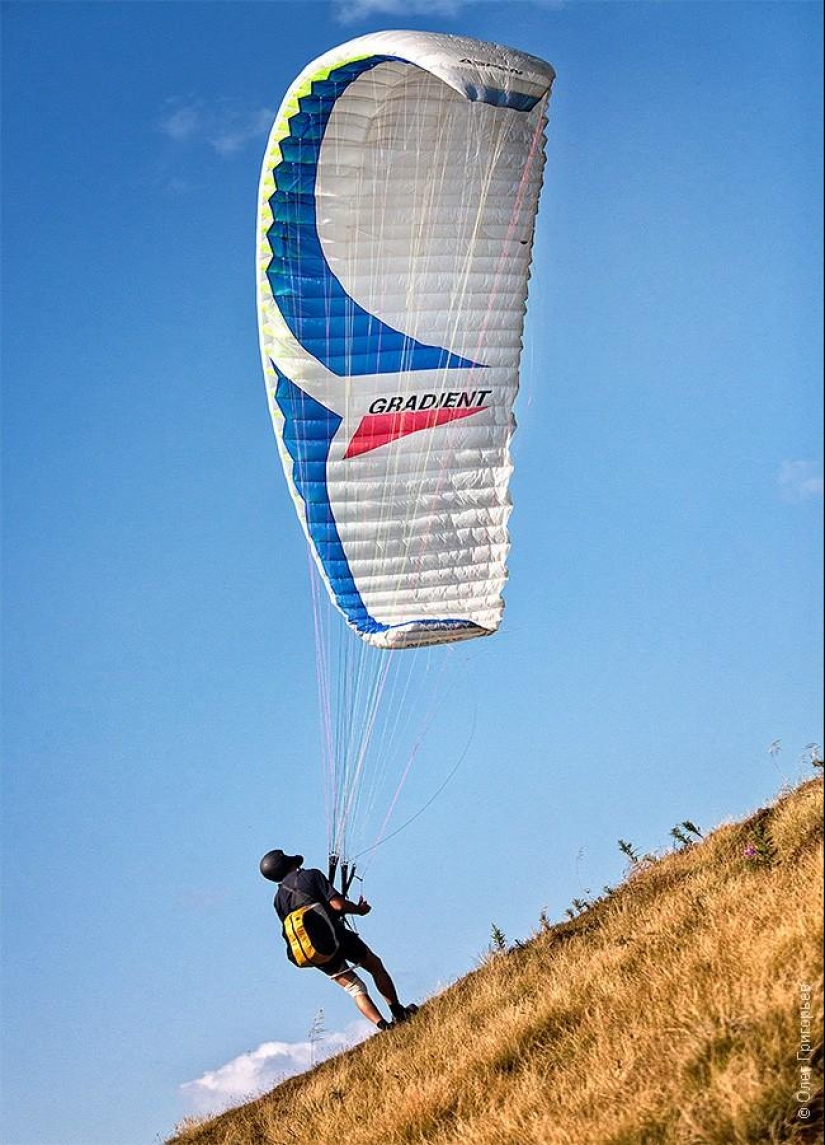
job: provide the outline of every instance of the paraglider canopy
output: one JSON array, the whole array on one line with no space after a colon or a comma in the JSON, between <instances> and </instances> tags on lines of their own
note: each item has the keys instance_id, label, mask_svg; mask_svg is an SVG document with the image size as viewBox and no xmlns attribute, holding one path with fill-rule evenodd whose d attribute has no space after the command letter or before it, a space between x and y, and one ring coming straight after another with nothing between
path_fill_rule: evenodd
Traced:
<instances>
[{"instance_id":1,"label":"paraglider canopy","mask_svg":"<svg viewBox=\"0 0 825 1145\"><path fill-rule=\"evenodd\" d=\"M323 583L351 628L366 642L383 648L409 648L491 634L500 625L508 543L510 447L534 222L542 176L544 112L554 74L550 65L523 52L463 37L415 32L380 32L343 44L307 66L288 91L271 131L261 178L258 241L258 283L261 351L273 419L287 481Z\"/></svg>"}]
</instances>

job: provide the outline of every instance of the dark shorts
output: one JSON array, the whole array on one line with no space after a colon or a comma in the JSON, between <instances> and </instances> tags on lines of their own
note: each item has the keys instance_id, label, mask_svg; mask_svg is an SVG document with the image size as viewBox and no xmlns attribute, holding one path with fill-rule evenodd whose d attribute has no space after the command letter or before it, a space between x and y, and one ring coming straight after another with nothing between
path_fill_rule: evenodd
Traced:
<instances>
[{"instance_id":1,"label":"dark shorts","mask_svg":"<svg viewBox=\"0 0 825 1145\"><path fill-rule=\"evenodd\" d=\"M360 937L354 932L348 929L342 929L337 932L339 940L339 949L335 957L328 963L318 967L325 974L332 977L342 973L348 969L348 964L354 967L360 965L365 957L369 956L370 950Z\"/></svg>"}]
</instances>

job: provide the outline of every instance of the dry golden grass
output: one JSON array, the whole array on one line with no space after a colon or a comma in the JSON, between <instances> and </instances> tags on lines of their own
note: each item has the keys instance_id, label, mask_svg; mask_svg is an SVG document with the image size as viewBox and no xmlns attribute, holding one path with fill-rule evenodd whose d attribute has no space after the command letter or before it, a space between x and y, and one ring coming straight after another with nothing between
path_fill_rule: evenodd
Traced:
<instances>
[{"instance_id":1,"label":"dry golden grass","mask_svg":"<svg viewBox=\"0 0 825 1145\"><path fill-rule=\"evenodd\" d=\"M179 1126L176 1145L396 1145L403 1143L491 1145L764 1145L822 1140L822 781L817 777L743 823L719 828L700 845L665 856L574 920L545 930L522 948L496 957L430 1002L413 1023L376 1038L281 1085L267 1095L205 1123ZM800 984L813 986L815 1093L808 1122L799 1117ZM760 845L762 858L747 860L742 852L751 841Z\"/></svg>"}]
</instances>

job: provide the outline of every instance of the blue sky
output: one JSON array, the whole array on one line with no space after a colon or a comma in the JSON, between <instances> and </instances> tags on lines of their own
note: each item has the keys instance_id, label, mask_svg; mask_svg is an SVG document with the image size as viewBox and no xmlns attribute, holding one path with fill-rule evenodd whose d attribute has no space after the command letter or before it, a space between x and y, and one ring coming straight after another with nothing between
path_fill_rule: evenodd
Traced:
<instances>
[{"instance_id":1,"label":"blue sky","mask_svg":"<svg viewBox=\"0 0 825 1145\"><path fill-rule=\"evenodd\" d=\"M4 409L3 1138L7 1145L138 1145L169 1131L178 1117L305 1062L307 1031L323 1006L329 1046L354 1033L352 1003L319 976L287 967L257 862L269 846L295 846L322 863L324 835L307 561L271 433L257 350L253 258L257 177L268 124L288 84L309 60L349 37L392 26L454 31L512 44L550 60L556 69L514 451L511 578L502 633L457 655L445 680L445 710L417 759L398 820L427 800L462 753L472 710L478 720L466 761L430 809L374 857L366 889L376 908L362 931L397 975L405 997L420 998L473 967L495 921L511 939L529 934L544 906L558 919L573 898L622 877L619 835L645 850L666 845L670 827L687 816L704 828L749 811L802 771L805 745L821 740L822 7L812 4L318 2L311 3L13 4L4 5Z\"/></svg>"}]
</instances>

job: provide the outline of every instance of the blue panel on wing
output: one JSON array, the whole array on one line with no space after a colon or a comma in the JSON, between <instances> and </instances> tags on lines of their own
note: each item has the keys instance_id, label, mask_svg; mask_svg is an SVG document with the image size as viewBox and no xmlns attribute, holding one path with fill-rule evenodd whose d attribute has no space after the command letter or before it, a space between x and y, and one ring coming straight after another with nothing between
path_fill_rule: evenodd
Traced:
<instances>
[{"instance_id":1,"label":"blue panel on wing","mask_svg":"<svg viewBox=\"0 0 825 1145\"><path fill-rule=\"evenodd\" d=\"M283 442L292 460L292 480L304 504L308 530L336 601L352 625L364 633L383 631L386 626L378 624L368 613L355 584L340 538L330 502L327 475L327 464L331 442L341 423L341 417L314 399L283 374L273 362L277 377L275 397L284 418L282 433Z\"/></svg>"},{"instance_id":2,"label":"blue panel on wing","mask_svg":"<svg viewBox=\"0 0 825 1145\"><path fill-rule=\"evenodd\" d=\"M496 106L504 107L523 112L528 112L534 108L538 102L538 97L512 91L506 91L481 85L465 84L463 90L468 99L475 102L482 102Z\"/></svg>"},{"instance_id":3,"label":"blue panel on wing","mask_svg":"<svg viewBox=\"0 0 825 1145\"><path fill-rule=\"evenodd\" d=\"M480 365L442 348L425 344L393 328L362 308L346 291L325 260L318 233L315 210L315 188L321 143L333 106L352 81L378 64L396 59L389 56L374 56L335 68L326 79L311 83L311 92L299 100L300 111L289 120L290 135L280 142L282 163L273 169L277 189L269 200L274 220L268 235L273 256L267 274L277 306L295 338L313 356L338 376L355 376L404 371L465 368Z\"/></svg>"}]
</instances>

